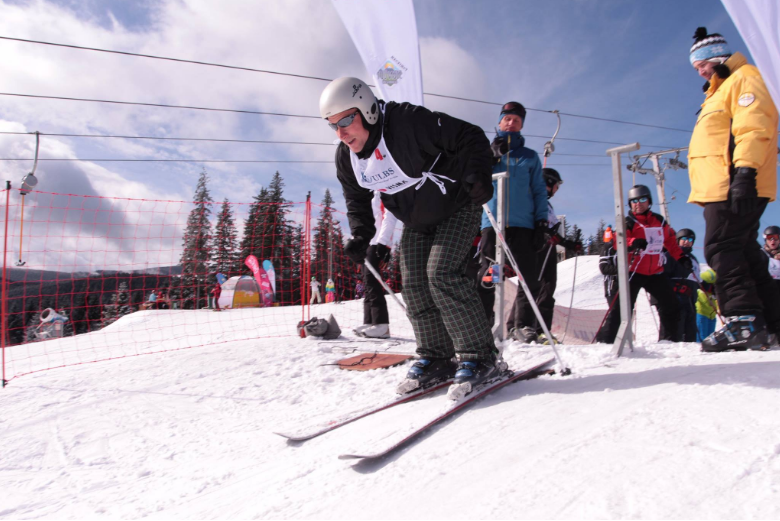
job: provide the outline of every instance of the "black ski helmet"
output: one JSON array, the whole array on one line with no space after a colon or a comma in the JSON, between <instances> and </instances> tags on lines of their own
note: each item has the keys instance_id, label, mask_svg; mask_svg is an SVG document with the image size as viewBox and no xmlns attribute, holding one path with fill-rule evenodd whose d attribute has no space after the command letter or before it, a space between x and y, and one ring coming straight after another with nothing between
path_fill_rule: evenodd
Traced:
<instances>
[{"instance_id":1,"label":"black ski helmet","mask_svg":"<svg viewBox=\"0 0 780 521\"><path fill-rule=\"evenodd\" d=\"M772 225L773 226L768 226L764 231L764 236L765 240L768 235L776 235L774 234L780 235L780 227Z\"/></svg>"},{"instance_id":2,"label":"black ski helmet","mask_svg":"<svg viewBox=\"0 0 780 521\"><path fill-rule=\"evenodd\" d=\"M680 239L685 238L689 238L695 241L696 237L695 233L691 230L686 228L683 228L678 231L676 235L676 240L679 242Z\"/></svg>"},{"instance_id":3,"label":"black ski helmet","mask_svg":"<svg viewBox=\"0 0 780 521\"><path fill-rule=\"evenodd\" d=\"M636 199L642 197L648 197L649 204L653 204L652 194L647 186L643 185L635 185L629 190L628 194L628 198L629 204L632 199Z\"/></svg>"},{"instance_id":4,"label":"black ski helmet","mask_svg":"<svg viewBox=\"0 0 780 521\"><path fill-rule=\"evenodd\" d=\"M551 186L554 184L562 184L563 182L559 172L552 168L543 168L542 170L543 176L547 185Z\"/></svg>"}]
</instances>

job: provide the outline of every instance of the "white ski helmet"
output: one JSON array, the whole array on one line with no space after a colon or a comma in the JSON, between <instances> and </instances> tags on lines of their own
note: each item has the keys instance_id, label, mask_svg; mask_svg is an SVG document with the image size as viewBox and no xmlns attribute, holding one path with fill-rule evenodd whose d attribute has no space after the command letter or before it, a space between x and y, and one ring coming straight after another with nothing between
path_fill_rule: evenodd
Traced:
<instances>
[{"instance_id":1,"label":"white ski helmet","mask_svg":"<svg viewBox=\"0 0 780 521\"><path fill-rule=\"evenodd\" d=\"M379 109L377 99L369 87L360 79L353 77L342 77L332 81L322 92L319 103L321 115L324 119L352 108L357 108L369 125L375 124L379 117Z\"/></svg>"}]
</instances>

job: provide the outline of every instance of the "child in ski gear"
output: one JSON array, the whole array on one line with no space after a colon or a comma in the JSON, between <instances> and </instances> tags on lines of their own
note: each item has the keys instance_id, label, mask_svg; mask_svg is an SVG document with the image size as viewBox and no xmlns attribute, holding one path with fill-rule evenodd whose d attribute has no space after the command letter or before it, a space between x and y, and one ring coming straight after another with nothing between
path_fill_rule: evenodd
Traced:
<instances>
[{"instance_id":1,"label":"child in ski gear","mask_svg":"<svg viewBox=\"0 0 780 521\"><path fill-rule=\"evenodd\" d=\"M317 280L315 276L313 276L310 283L311 291L311 295L310 304L313 304L316 297L317 303L321 303L322 300L319 289L321 285Z\"/></svg>"},{"instance_id":2,"label":"child in ski gear","mask_svg":"<svg viewBox=\"0 0 780 521\"><path fill-rule=\"evenodd\" d=\"M335 302L335 298L336 294L335 289L335 284L332 279L328 279L326 283L325 289L326 293L326 303Z\"/></svg>"},{"instance_id":3,"label":"child in ski gear","mask_svg":"<svg viewBox=\"0 0 780 521\"><path fill-rule=\"evenodd\" d=\"M665 247L672 259L676 260L685 270L690 270L693 262L680 248L676 240L674 230L665 222L663 217L650 211L652 203L652 196L649 188L643 185L636 185L628 191L628 200L631 209L626 218L626 242L629 253L628 257L631 301L631 310L634 306L638 294L641 288L657 300L660 318L663 328L659 335L659 340L680 341L681 335L678 326L679 303L669 280L663 273L663 263L662 252ZM612 308L619 314L619 305Z\"/></svg>"},{"instance_id":4,"label":"child in ski gear","mask_svg":"<svg viewBox=\"0 0 780 521\"><path fill-rule=\"evenodd\" d=\"M619 329L620 323L620 314L618 302L618 282L617 253L614 244L614 238L611 227L607 227L605 230L602 249L599 261L599 269L604 277L604 287L605 297L607 301L608 310L603 322L596 336L596 342L605 343L613 343Z\"/></svg>"},{"instance_id":5,"label":"child in ski gear","mask_svg":"<svg viewBox=\"0 0 780 521\"><path fill-rule=\"evenodd\" d=\"M544 246L547 232L549 211L547 201L547 192L542 172L542 165L536 152L525 146L525 140L521 133L526 115L524 106L517 102L508 102L502 108L499 118L499 129L491 147L494 156L493 173L510 172L506 182L507 192L505 204L504 235L510 250L534 299L539 295L540 285L538 279L537 251ZM535 340L536 318L523 290L518 292L507 323L510 333L526 343ZM482 260L483 270L495 257L496 237L486 213L482 216L482 233L485 238L482 245ZM487 204L494 216L497 208L497 191ZM533 333L533 338L527 338L520 334L524 328ZM498 181L493 181L494 191Z\"/></svg>"},{"instance_id":6,"label":"child in ski gear","mask_svg":"<svg viewBox=\"0 0 780 521\"><path fill-rule=\"evenodd\" d=\"M455 376L453 366L445 362L456 355L460 364L471 361L490 369L473 378L474 383L497 372L495 346L490 328L480 308L475 289L465 277L466 253L479 226L480 207L492 197L491 168L492 159L488 141L480 128L442 113L432 112L421 106L378 100L362 80L346 77L332 81L325 89L320 99L320 111L341 142L336 153L337 176L343 188L352 236L344 250L358 265L365 260L370 240L377 233L371 203L374 191L381 192L381 202L404 226L400 243L401 267L407 313L413 327L421 361L413 367L397 391L403 393L426 386L436 379ZM433 367L446 367L443 373L430 373Z\"/></svg>"},{"instance_id":7,"label":"child in ski gear","mask_svg":"<svg viewBox=\"0 0 780 521\"><path fill-rule=\"evenodd\" d=\"M363 279L365 290L363 325L355 329L355 333L361 336L380 338L389 338L389 315L383 287L370 271L363 267ZM374 192L371 203L376 233L369 243L366 254L366 259L380 274L382 270L382 265L390 262L392 239L397 220L393 214L387 211L382 203L380 192Z\"/></svg>"},{"instance_id":8,"label":"child in ski gear","mask_svg":"<svg viewBox=\"0 0 780 521\"><path fill-rule=\"evenodd\" d=\"M694 36L695 41L690 53L690 63L705 80L705 98L691 138L688 154L691 191L688 202L703 206L706 225L704 251L707 262L719 275L714 285L727 325L703 341L702 350L709 351L767 347L767 328L773 333L780 329L780 294L766 268L766 259L756 242L760 219L768 203L776 198L776 168L778 113L760 74L739 52L731 53L724 38L716 33L708 35L705 27L699 27Z\"/></svg>"},{"instance_id":9,"label":"child in ski gear","mask_svg":"<svg viewBox=\"0 0 780 521\"><path fill-rule=\"evenodd\" d=\"M540 288L537 300L537 305L549 331L551 332L555 302L554 295L557 284L557 266L558 258L556 246L560 245L569 250L574 250L575 254L579 255L583 253L583 244L579 241L575 241L565 238L561 235L560 224L553 207L549 200L556 194L563 182L561 175L554 169L544 167L542 171L546 186L548 202L548 223L546 237L546 242L542 248L537 251L537 263L541 278L538 273L536 277L540 282ZM545 337L542 327L538 322L535 331L529 333L536 335L539 343L546 344L551 343Z\"/></svg>"},{"instance_id":10,"label":"child in ski gear","mask_svg":"<svg viewBox=\"0 0 780 521\"><path fill-rule=\"evenodd\" d=\"M696 306L700 277L700 269L698 261L692 253L693 245L695 241L695 234L692 230L685 228L677 232L676 236L678 244L683 252L691 261L691 268L685 267L675 260L668 251L664 252L665 261L664 266L664 274L670 279L672 286L680 304L680 313L678 321L678 331L683 342L696 342L697 333L696 316ZM665 336L661 331L661 337Z\"/></svg>"},{"instance_id":11,"label":"child in ski gear","mask_svg":"<svg viewBox=\"0 0 780 521\"><path fill-rule=\"evenodd\" d=\"M701 342L715 331L716 321L716 317L718 310L718 305L714 295L714 283L716 279L716 274L711 268L701 273L701 287L697 292L696 312L697 314L697 342Z\"/></svg>"},{"instance_id":12,"label":"child in ski gear","mask_svg":"<svg viewBox=\"0 0 780 521\"><path fill-rule=\"evenodd\" d=\"M764 252L768 258L768 269L771 276L774 280L776 285L780 288L780 227L776 226L768 226L764 232L764 238L765 242L763 248Z\"/></svg>"}]
</instances>

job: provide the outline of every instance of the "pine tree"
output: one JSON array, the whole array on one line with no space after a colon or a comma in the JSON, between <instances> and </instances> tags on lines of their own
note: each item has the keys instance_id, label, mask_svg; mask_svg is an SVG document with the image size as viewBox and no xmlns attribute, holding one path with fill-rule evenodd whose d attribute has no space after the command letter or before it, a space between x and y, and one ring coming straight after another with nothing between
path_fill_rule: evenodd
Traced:
<instances>
[{"instance_id":1,"label":"pine tree","mask_svg":"<svg viewBox=\"0 0 780 521\"><path fill-rule=\"evenodd\" d=\"M254 200L250 207L249 213L244 223L243 235L240 246L240 253L233 271L241 273L246 270L244 263L246 258L250 255L258 256L262 248L263 234L265 223L265 216L266 206L268 202L268 190L262 186L259 194L253 198ZM258 261L262 262L262 258L258 257Z\"/></svg>"},{"instance_id":2,"label":"pine tree","mask_svg":"<svg viewBox=\"0 0 780 521\"><path fill-rule=\"evenodd\" d=\"M334 216L334 211L332 206L334 201L328 188L322 202L322 208L314 230L312 242L313 247L311 272L324 286L324 282L335 273L350 273L350 269L354 272L355 266L343 253L343 236L340 225ZM342 284L349 284L350 280L344 280ZM342 288L337 288L338 293Z\"/></svg>"},{"instance_id":3,"label":"pine tree","mask_svg":"<svg viewBox=\"0 0 780 521\"><path fill-rule=\"evenodd\" d=\"M108 326L123 316L133 313L136 310L130 306L130 293L127 281L122 281L116 291L111 298L111 303L103 306L103 311L101 319L101 328Z\"/></svg>"},{"instance_id":4,"label":"pine tree","mask_svg":"<svg viewBox=\"0 0 780 521\"><path fill-rule=\"evenodd\" d=\"M211 270L216 273L223 273L228 277L235 268L238 256L237 232L234 220L233 211L231 205L226 197L223 202L218 216L214 234L212 263Z\"/></svg>"},{"instance_id":5,"label":"pine tree","mask_svg":"<svg viewBox=\"0 0 780 521\"><path fill-rule=\"evenodd\" d=\"M592 235L592 241L588 253L590 255L600 255L602 248L604 244L604 234L606 227L606 222L602 219L600 219L597 230L594 237Z\"/></svg>"},{"instance_id":6,"label":"pine tree","mask_svg":"<svg viewBox=\"0 0 780 521\"><path fill-rule=\"evenodd\" d=\"M204 305L208 296L206 288L207 277L209 273L209 263L212 237L210 217L213 203L208 187L208 176L205 169L201 172L196 188L194 200L194 207L190 212L184 234L183 243L184 248L180 261L182 268L182 299L186 308L198 308Z\"/></svg>"}]
</instances>

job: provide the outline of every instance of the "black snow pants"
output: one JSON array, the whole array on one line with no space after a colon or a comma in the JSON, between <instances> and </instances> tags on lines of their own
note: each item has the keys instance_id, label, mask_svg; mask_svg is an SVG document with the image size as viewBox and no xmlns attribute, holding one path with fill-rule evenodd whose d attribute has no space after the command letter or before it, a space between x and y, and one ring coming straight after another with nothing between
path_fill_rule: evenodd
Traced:
<instances>
[{"instance_id":1,"label":"black snow pants","mask_svg":"<svg viewBox=\"0 0 780 521\"><path fill-rule=\"evenodd\" d=\"M505 239L526 283L534 298L539 298L540 284L537 280L540 263L537 267L537 254L533 244L534 230L526 228L514 227L507 227L505 233ZM535 316L522 288L518 286L517 297L512 306L507 323L507 331L517 328L530 327L536 329L537 323ZM496 239L494 230L490 227L482 230L483 238L482 247L483 257L495 258ZM510 264L507 259L506 265Z\"/></svg>"},{"instance_id":2,"label":"black snow pants","mask_svg":"<svg viewBox=\"0 0 780 521\"><path fill-rule=\"evenodd\" d=\"M370 271L364 267L363 270L363 279L365 295L364 304L364 316L363 323L375 325L380 324L389 324L389 320L388 309L384 290L380 283ZM370 245L367 251L366 259L381 273L380 266L380 260L377 251L376 245Z\"/></svg>"},{"instance_id":3,"label":"black snow pants","mask_svg":"<svg viewBox=\"0 0 780 521\"><path fill-rule=\"evenodd\" d=\"M537 269L541 270L544 265L544 270L541 277L538 296L536 301L542 317L548 329L551 330L553 318L555 302L554 295L557 284L557 252L554 245L553 247L546 246L537 253ZM543 331L537 320L537 334L542 334ZM547 265L543 264L547 258ZM539 279L538 273L535 278ZM549 250L549 257L546 255Z\"/></svg>"},{"instance_id":4,"label":"black snow pants","mask_svg":"<svg viewBox=\"0 0 780 521\"><path fill-rule=\"evenodd\" d=\"M706 224L704 251L707 262L716 273L715 291L720 308L724 317L743 315L756 315L763 316L770 332L780 332L780 296L777 287L768 271L768 257L761 251L761 247L757 242L760 219L768 203L768 199L762 198L757 210L745 216L736 215L730 211L730 202L707 203L703 211Z\"/></svg>"}]
</instances>

